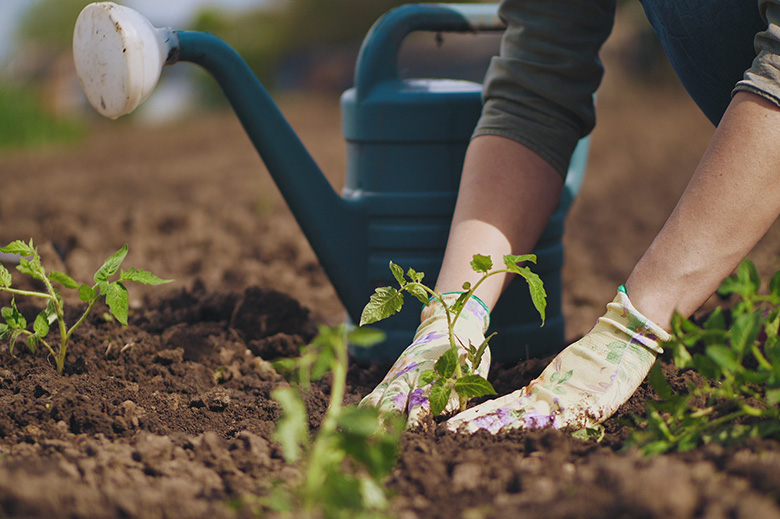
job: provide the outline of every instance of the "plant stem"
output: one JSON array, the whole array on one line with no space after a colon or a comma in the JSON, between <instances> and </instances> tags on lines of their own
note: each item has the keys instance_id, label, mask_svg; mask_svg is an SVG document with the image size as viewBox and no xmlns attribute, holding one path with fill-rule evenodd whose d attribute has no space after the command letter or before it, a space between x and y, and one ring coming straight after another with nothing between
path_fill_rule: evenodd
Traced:
<instances>
[{"instance_id":1,"label":"plant stem","mask_svg":"<svg viewBox=\"0 0 780 519\"><path fill-rule=\"evenodd\" d=\"M346 385L346 376L348 360L346 330L342 330L340 344L335 348L336 358L331 364L332 379L330 396L326 413L309 457L309 464L307 468L303 492L304 509L310 511L314 507L317 491L324 482L326 472L324 467L330 461L330 435L335 432L342 406Z\"/></svg>"},{"instance_id":2,"label":"plant stem","mask_svg":"<svg viewBox=\"0 0 780 519\"><path fill-rule=\"evenodd\" d=\"M52 299L51 295L41 292L21 290L19 289L15 289L8 287L0 287L0 291L4 291L12 294L19 295L44 298L47 299Z\"/></svg>"}]
</instances>

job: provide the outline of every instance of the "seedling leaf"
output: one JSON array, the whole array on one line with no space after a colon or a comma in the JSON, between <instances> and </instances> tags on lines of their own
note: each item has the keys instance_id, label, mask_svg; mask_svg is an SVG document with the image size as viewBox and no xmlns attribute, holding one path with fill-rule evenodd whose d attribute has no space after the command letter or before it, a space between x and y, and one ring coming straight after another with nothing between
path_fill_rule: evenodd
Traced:
<instances>
[{"instance_id":1,"label":"seedling leaf","mask_svg":"<svg viewBox=\"0 0 780 519\"><path fill-rule=\"evenodd\" d=\"M351 329L347 336L347 339L350 344L360 347L369 347L382 342L385 338L385 333L379 329L364 327Z\"/></svg>"},{"instance_id":2,"label":"seedling leaf","mask_svg":"<svg viewBox=\"0 0 780 519\"><path fill-rule=\"evenodd\" d=\"M419 387L423 387L429 385L440 376L432 369L428 369L430 370L425 370L421 372L418 379L418 383Z\"/></svg>"},{"instance_id":3,"label":"seedling leaf","mask_svg":"<svg viewBox=\"0 0 780 519\"><path fill-rule=\"evenodd\" d=\"M512 269L512 271L524 277L528 284L530 294L533 303L542 320L542 326L544 325L546 308L547 303L546 298L546 292L544 288L543 282L539 276L526 267L516 267L516 270Z\"/></svg>"},{"instance_id":4,"label":"seedling leaf","mask_svg":"<svg viewBox=\"0 0 780 519\"><path fill-rule=\"evenodd\" d=\"M432 385L429 397L430 409L433 416L437 416L441 414L448 404L451 392L451 386L443 379L439 379Z\"/></svg>"},{"instance_id":5,"label":"seedling leaf","mask_svg":"<svg viewBox=\"0 0 780 519\"><path fill-rule=\"evenodd\" d=\"M389 265L392 273L399 285L402 287L406 284L404 277L403 269L392 261L390 261Z\"/></svg>"},{"instance_id":6,"label":"seedling leaf","mask_svg":"<svg viewBox=\"0 0 780 519\"><path fill-rule=\"evenodd\" d=\"M496 394L496 393L491 383L484 378L475 374L470 374L462 377L455 382L454 387L456 392L462 397L471 398Z\"/></svg>"},{"instance_id":7,"label":"seedling leaf","mask_svg":"<svg viewBox=\"0 0 780 519\"><path fill-rule=\"evenodd\" d=\"M35 353L35 350L36 352L39 341L39 337L36 335L29 335L27 338L27 343L28 349L31 353Z\"/></svg>"},{"instance_id":8,"label":"seedling leaf","mask_svg":"<svg viewBox=\"0 0 780 519\"><path fill-rule=\"evenodd\" d=\"M423 305L427 305L429 302L429 295L421 285L415 283L411 283L406 285L405 289L412 295L420 301Z\"/></svg>"},{"instance_id":9,"label":"seedling leaf","mask_svg":"<svg viewBox=\"0 0 780 519\"><path fill-rule=\"evenodd\" d=\"M473 270L478 273L486 273L490 271L493 267L492 257L478 254L475 254L470 264Z\"/></svg>"},{"instance_id":10,"label":"seedling leaf","mask_svg":"<svg viewBox=\"0 0 780 519\"><path fill-rule=\"evenodd\" d=\"M411 281L417 283L421 283L424 277L424 273L422 272L418 272L411 268L409 268L407 272L407 276L410 280Z\"/></svg>"},{"instance_id":11,"label":"seedling leaf","mask_svg":"<svg viewBox=\"0 0 780 519\"><path fill-rule=\"evenodd\" d=\"M20 240L15 240L4 247L0 248L0 252L11 254L18 254L22 256L32 256L35 252L31 239L29 245Z\"/></svg>"},{"instance_id":12,"label":"seedling leaf","mask_svg":"<svg viewBox=\"0 0 780 519\"><path fill-rule=\"evenodd\" d=\"M37 315L33 325L33 329L36 335L42 338L46 336L49 332L49 325L48 318L46 314L46 309Z\"/></svg>"},{"instance_id":13,"label":"seedling leaf","mask_svg":"<svg viewBox=\"0 0 780 519\"><path fill-rule=\"evenodd\" d=\"M272 398L278 402L282 409L282 415L277 424L274 438L281 445L283 455L286 461L293 463L299 459L305 446L308 445L309 437L306 409L301 399L292 388L283 388L272 391Z\"/></svg>"},{"instance_id":14,"label":"seedling leaf","mask_svg":"<svg viewBox=\"0 0 780 519\"><path fill-rule=\"evenodd\" d=\"M49 274L49 278L53 281L57 282L69 289L75 289L79 287L78 283L65 273L53 271Z\"/></svg>"},{"instance_id":15,"label":"seedling leaf","mask_svg":"<svg viewBox=\"0 0 780 519\"><path fill-rule=\"evenodd\" d=\"M121 264L124 260L128 251L128 246L125 245L107 259L94 276L94 281L97 283L107 283L110 277L118 271Z\"/></svg>"},{"instance_id":16,"label":"seedling leaf","mask_svg":"<svg viewBox=\"0 0 780 519\"><path fill-rule=\"evenodd\" d=\"M734 373L738 368L738 362L736 354L731 348L723 345L712 345L707 348L706 353L708 357L712 360L720 367L728 372Z\"/></svg>"},{"instance_id":17,"label":"seedling leaf","mask_svg":"<svg viewBox=\"0 0 780 519\"><path fill-rule=\"evenodd\" d=\"M519 266L518 264L527 261L536 264L537 260L537 256L533 254L517 255L513 255L509 254L504 256L504 262L507 269L514 271L514 268Z\"/></svg>"},{"instance_id":18,"label":"seedling leaf","mask_svg":"<svg viewBox=\"0 0 780 519\"><path fill-rule=\"evenodd\" d=\"M0 265L0 287L9 287L12 282L12 277L9 271L2 265Z\"/></svg>"},{"instance_id":19,"label":"seedling leaf","mask_svg":"<svg viewBox=\"0 0 780 519\"><path fill-rule=\"evenodd\" d=\"M648 381L651 386L660 397L664 399L669 399L672 394L672 389L662 371L660 361L656 361L649 372Z\"/></svg>"},{"instance_id":20,"label":"seedling leaf","mask_svg":"<svg viewBox=\"0 0 780 519\"><path fill-rule=\"evenodd\" d=\"M378 287L370 298L369 303L365 306L361 316L360 326L376 322L391 316L400 311L403 305L403 294L393 287Z\"/></svg>"},{"instance_id":21,"label":"seedling leaf","mask_svg":"<svg viewBox=\"0 0 780 519\"><path fill-rule=\"evenodd\" d=\"M84 302L88 303L94 300L97 296L97 294L93 288L87 285L81 284L78 289L79 299Z\"/></svg>"},{"instance_id":22,"label":"seedling leaf","mask_svg":"<svg viewBox=\"0 0 780 519\"><path fill-rule=\"evenodd\" d=\"M161 279L150 272L142 269L131 268L127 271L123 270L120 274L119 281L131 281L148 285L155 286L171 282L174 280L166 279Z\"/></svg>"},{"instance_id":23,"label":"seedling leaf","mask_svg":"<svg viewBox=\"0 0 780 519\"><path fill-rule=\"evenodd\" d=\"M438 359L434 366L435 371L442 377L446 379L450 378L454 374L458 360L456 351L450 348Z\"/></svg>"},{"instance_id":24,"label":"seedling leaf","mask_svg":"<svg viewBox=\"0 0 780 519\"><path fill-rule=\"evenodd\" d=\"M115 282L108 285L106 296L106 302L115 318L124 325L128 325L129 299L127 289L121 282Z\"/></svg>"},{"instance_id":25,"label":"seedling leaf","mask_svg":"<svg viewBox=\"0 0 780 519\"><path fill-rule=\"evenodd\" d=\"M17 270L22 273L30 276L38 280L42 280L45 274L41 266L39 258L37 256L33 256L33 259L28 261L28 260L24 258L20 258L19 263L17 266Z\"/></svg>"}]
</instances>

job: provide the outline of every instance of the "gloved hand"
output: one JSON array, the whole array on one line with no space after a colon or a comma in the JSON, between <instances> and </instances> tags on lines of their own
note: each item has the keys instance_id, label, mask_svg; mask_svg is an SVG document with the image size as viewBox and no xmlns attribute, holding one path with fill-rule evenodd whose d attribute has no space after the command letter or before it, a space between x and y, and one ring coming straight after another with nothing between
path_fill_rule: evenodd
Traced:
<instances>
[{"instance_id":1,"label":"gloved hand","mask_svg":"<svg viewBox=\"0 0 780 519\"><path fill-rule=\"evenodd\" d=\"M588 334L559 353L538 378L522 389L467 410L444 422L447 429L468 434L483 429L493 433L517 428L534 429L548 427L573 430L595 426L608 418L631 397L651 369L657 355L663 352L658 343L669 339L669 334L643 316L632 305L622 286L612 303L607 305L607 311Z\"/></svg>"},{"instance_id":2,"label":"gloved hand","mask_svg":"<svg viewBox=\"0 0 780 519\"><path fill-rule=\"evenodd\" d=\"M431 411L425 388L419 388L419 377L423 371L431 369L442 354L450 348L446 313L440 302L434 300L425 307L421 314L421 323L417 330L412 343L401 355L380 384L360 402L361 406L373 406L384 412L408 413L407 427L418 425ZM489 324L489 313L487 307L477 297L472 297L466 303L455 325L455 337L461 351L466 355L466 347L470 343L477 347L484 341L484 334ZM489 347L485 352L476 372L486 378L489 369L491 357ZM453 303L461 293L448 293L443 296L448 305ZM446 410L455 410L458 405L458 397L450 397Z\"/></svg>"}]
</instances>

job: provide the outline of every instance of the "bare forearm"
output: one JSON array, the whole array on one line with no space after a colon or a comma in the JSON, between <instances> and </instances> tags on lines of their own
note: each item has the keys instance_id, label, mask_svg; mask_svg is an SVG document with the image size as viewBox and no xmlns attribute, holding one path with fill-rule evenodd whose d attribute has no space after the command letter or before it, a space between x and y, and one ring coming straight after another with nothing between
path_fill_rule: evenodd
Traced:
<instances>
[{"instance_id":1,"label":"bare forearm","mask_svg":"<svg viewBox=\"0 0 780 519\"><path fill-rule=\"evenodd\" d=\"M538 240L557 204L563 182L561 176L544 160L524 146L508 139L494 136L483 136L473 139L466 156L458 200L442 268L437 285L442 292L460 290L464 281L476 281L476 275L468 265L475 253L491 255L497 261L505 254L529 253ZM494 306L507 281L505 277L495 276L479 287L477 294L490 308Z\"/></svg>"},{"instance_id":2,"label":"bare forearm","mask_svg":"<svg viewBox=\"0 0 780 519\"><path fill-rule=\"evenodd\" d=\"M635 268L627 282L628 292L635 307L660 326L667 328L674 310L686 316L690 315L715 291L722 280L731 273L738 263L755 245L780 213L780 108L756 95L742 91L735 96L681 199L663 228Z\"/></svg>"}]
</instances>

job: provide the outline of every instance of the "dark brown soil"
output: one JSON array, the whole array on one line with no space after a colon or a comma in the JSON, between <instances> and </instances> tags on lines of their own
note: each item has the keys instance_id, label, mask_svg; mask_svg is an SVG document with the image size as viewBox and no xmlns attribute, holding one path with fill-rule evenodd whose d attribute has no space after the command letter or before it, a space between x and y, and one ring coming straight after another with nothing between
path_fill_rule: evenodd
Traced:
<instances>
[{"instance_id":1,"label":"dark brown soil","mask_svg":"<svg viewBox=\"0 0 780 519\"><path fill-rule=\"evenodd\" d=\"M269 392L287 383L268 364L274 357L294 355L299 344L311 338L318 322L338 323L343 312L317 262L233 115L211 114L173 126L140 128L126 122L102 123L80 148L9 153L0 162L0 242L33 236L51 262L79 279L88 279L102 260L125 242L131 247L127 263L178 281L155 289L131 286L131 324L125 328L104 319L99 308L73 338L64 376L58 376L42 351L33 355L18 347L15 360L4 347L0 352L0 518L231 518L252 516L251 496L266 496L275 480L295 477L295 469L286 465L271 434L279 411ZM645 458L623 448L633 413L641 413L650 390L645 387L606 424L607 436L599 445L552 431L464 437L442 432L405 433L400 458L388 484L394 490L393 518L761 518L780 517L780 445L773 441L755 442L741 448L704 447L688 453ZM599 125L593 136L587 179L567 221L564 302L569 339L586 333L670 212L713 130L676 84L655 88L627 82L615 71L607 76L599 98ZM344 150L338 130L338 99L310 95L282 97L281 108L337 188L343 180ZM500 394L522 387L545 366L544 359L532 359L517 366L497 366L491 375ZM351 366L347 402L356 403L384 374L379 368ZM777 268L777 225L751 256L764 274ZM322 416L329 388L323 381L307 400L315 428ZM620 47L619 38L604 54L608 63Z\"/></svg>"}]
</instances>

